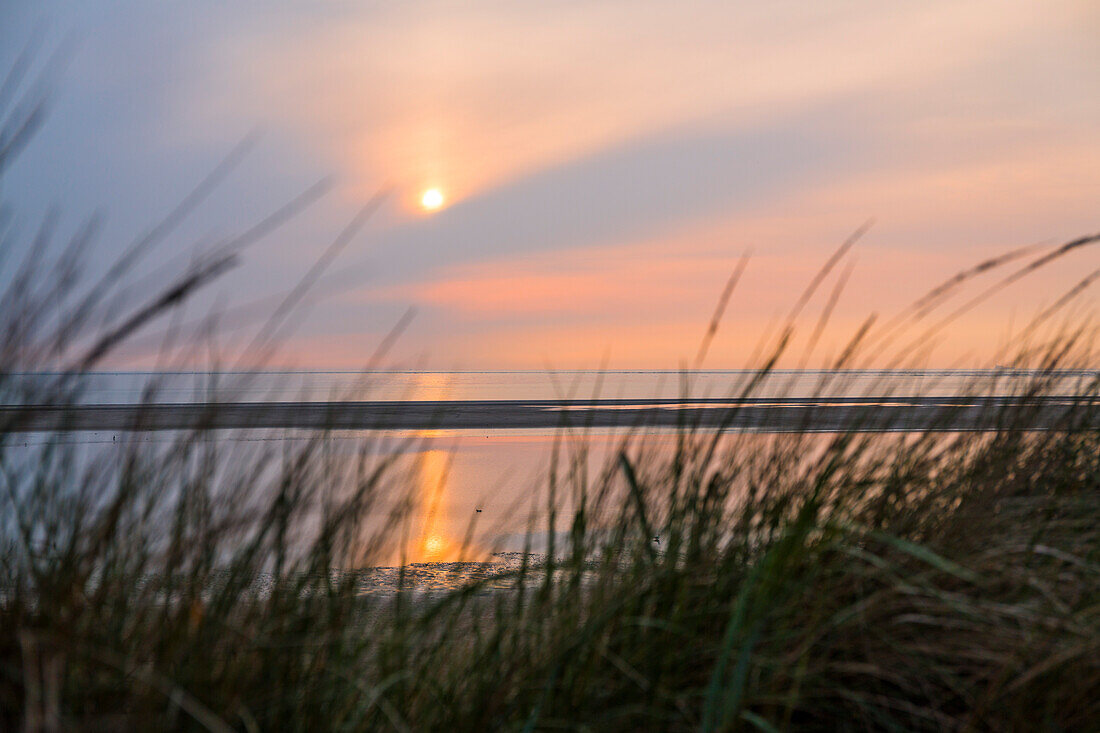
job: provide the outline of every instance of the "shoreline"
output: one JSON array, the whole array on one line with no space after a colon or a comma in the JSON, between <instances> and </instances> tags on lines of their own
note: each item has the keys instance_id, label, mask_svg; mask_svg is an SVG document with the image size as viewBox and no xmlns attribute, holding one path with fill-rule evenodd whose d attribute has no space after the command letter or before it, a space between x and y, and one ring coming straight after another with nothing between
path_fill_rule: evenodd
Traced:
<instances>
[{"instance_id":1,"label":"shoreline","mask_svg":"<svg viewBox=\"0 0 1100 733\"><path fill-rule=\"evenodd\" d=\"M848 432L948 431L1100 429L1100 398L1068 395L1033 397L887 397L609 400L574 401L548 400L380 401L363 402L231 402L0 406L0 423L7 432L137 431L289 428L379 430L478 430L584 428L700 428L771 432Z\"/></svg>"}]
</instances>

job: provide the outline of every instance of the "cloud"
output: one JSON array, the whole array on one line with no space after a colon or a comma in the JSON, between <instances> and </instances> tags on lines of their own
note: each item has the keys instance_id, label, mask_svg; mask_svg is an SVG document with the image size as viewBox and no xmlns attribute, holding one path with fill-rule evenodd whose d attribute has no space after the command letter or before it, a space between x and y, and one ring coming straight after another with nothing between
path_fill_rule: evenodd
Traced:
<instances>
[{"instance_id":1,"label":"cloud","mask_svg":"<svg viewBox=\"0 0 1100 733\"><path fill-rule=\"evenodd\" d=\"M632 141L583 158L543 170L459 203L432 217L416 220L386 232L370 257L380 278L392 282L422 276L442 266L552 250L560 252L657 234L696 220L748 210L773 198L811 184L818 184L867 154L874 144L866 138L859 142L860 128L841 106L827 110L816 109L747 129L673 130L644 139Z\"/></svg>"},{"instance_id":2,"label":"cloud","mask_svg":"<svg viewBox=\"0 0 1100 733\"><path fill-rule=\"evenodd\" d=\"M528 4L497 0L409 3L353 2L279 4L109 2L50 6L87 33L50 125L2 193L30 217L56 199L75 217L102 205L111 214L100 265L179 199L247 131L260 125L268 141L163 252L185 261L190 243L236 231L333 169L343 178L337 195L268 240L217 294L229 302L279 299L347 221L350 209L385 180L394 182L399 204L430 185L444 188L452 205L430 218L391 205L349 249L323 284L370 285L351 294L334 286L289 346L305 365L357 360L410 302L425 305L416 348L528 367L541 339L556 352L596 361L609 334L631 334L628 353L645 360L694 347L681 336L705 319L733 259L749 246L776 263L737 316L754 322L799 287L801 274L869 215L880 221L861 251L893 253L892 285L859 280L863 267L882 274L865 254L853 282L870 295L894 297L972 261L983 248L1012 246L1094 230L1100 114L1095 16L1078 0L1050 3L1039 14L1027 0L965 0L894 5L845 0L810 7L788 0L759 4L649 0ZM14 34L0 9L0 48ZM715 357L736 360L738 352L717 347ZM1046 273L1039 279L1049 291L1061 283Z\"/></svg>"}]
</instances>

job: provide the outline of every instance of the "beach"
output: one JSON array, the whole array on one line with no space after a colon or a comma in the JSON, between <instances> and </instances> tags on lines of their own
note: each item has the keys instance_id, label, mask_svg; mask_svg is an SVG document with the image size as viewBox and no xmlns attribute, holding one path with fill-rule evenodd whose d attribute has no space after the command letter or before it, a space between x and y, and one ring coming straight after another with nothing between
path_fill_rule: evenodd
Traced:
<instances>
[{"instance_id":1,"label":"beach","mask_svg":"<svg viewBox=\"0 0 1100 733\"><path fill-rule=\"evenodd\" d=\"M354 430L485 430L592 428L721 429L763 432L812 432L981 431L1004 427L1037 430L1100 425L1100 404L1094 397L1069 395L1034 397L983 396L979 397L827 397L716 399L593 400L578 402L555 400L485 400L241 402L0 406L0 420L14 432L67 431L121 431L253 429L284 428Z\"/></svg>"}]
</instances>

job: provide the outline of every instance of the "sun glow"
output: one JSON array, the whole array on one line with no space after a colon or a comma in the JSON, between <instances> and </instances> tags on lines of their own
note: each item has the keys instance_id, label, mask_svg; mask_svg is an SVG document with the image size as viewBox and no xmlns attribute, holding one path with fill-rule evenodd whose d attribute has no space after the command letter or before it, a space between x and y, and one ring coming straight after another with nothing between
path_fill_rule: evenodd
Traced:
<instances>
[{"instance_id":1,"label":"sun glow","mask_svg":"<svg viewBox=\"0 0 1100 733\"><path fill-rule=\"evenodd\" d=\"M431 188L424 191L421 197L420 201L422 208L428 211L432 211L440 209L443 205L445 201L444 195L440 189L436 188Z\"/></svg>"},{"instance_id":2,"label":"sun glow","mask_svg":"<svg viewBox=\"0 0 1100 733\"><path fill-rule=\"evenodd\" d=\"M422 551L423 550L424 561L439 561L444 559L449 548L449 544L444 537L437 535L432 535L424 539Z\"/></svg>"}]
</instances>

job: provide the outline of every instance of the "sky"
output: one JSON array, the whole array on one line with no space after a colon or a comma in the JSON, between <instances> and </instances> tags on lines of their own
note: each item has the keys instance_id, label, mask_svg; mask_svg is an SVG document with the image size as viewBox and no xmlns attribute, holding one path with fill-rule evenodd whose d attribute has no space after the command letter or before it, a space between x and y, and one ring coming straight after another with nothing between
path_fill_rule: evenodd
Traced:
<instances>
[{"instance_id":1,"label":"sky","mask_svg":"<svg viewBox=\"0 0 1100 733\"><path fill-rule=\"evenodd\" d=\"M55 205L68 232L97 210L107 216L94 263L107 263L176 204L241 141L256 136L248 154L224 184L150 259L140 282L187 263L197 249L244 229L322 179L333 182L327 197L245 252L241 266L188 304L189 319L221 313L219 348L230 354L311 268L366 201L382 196L378 209L312 288L269 364L299 368L361 368L410 306L416 314L387 357L390 366L451 369L675 368L692 363L728 277L746 253L749 258L703 367L753 367L759 345L841 243L868 220L874 223L805 308L796 336L807 341L839 278L848 277L816 351L792 348L791 365L828 365L872 312L885 321L940 282L985 258L1028 245L1050 246L1100 230L1100 10L1088 0L867 2L550 1L379 2L351 1L0 2L0 69L33 38L43 60L60 49L58 71L49 73L51 116L33 144L4 175L0 194L27 230ZM983 303L953 323L924 358L930 366L980 366L992 362L1027 322L1100 265L1099 247L1083 249ZM153 364L160 340L154 327L117 356L119 367ZM1074 312L1093 314L1097 297L1088 291ZM419 203L434 188L444 203L430 212ZM975 294L997 279L994 272L972 284Z\"/></svg>"}]
</instances>

